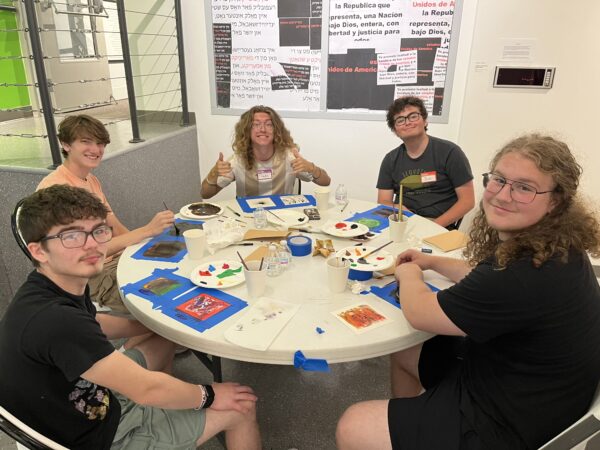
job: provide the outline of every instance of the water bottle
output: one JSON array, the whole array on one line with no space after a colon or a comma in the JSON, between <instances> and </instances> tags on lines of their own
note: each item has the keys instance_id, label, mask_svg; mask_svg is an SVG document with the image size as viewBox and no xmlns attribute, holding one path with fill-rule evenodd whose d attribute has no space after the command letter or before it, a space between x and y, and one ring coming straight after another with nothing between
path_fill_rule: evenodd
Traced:
<instances>
[{"instance_id":1,"label":"water bottle","mask_svg":"<svg viewBox=\"0 0 600 450\"><path fill-rule=\"evenodd\" d=\"M270 244L268 250L265 260L266 268L266 272L267 276L273 277L278 276L281 272L281 267L278 252L275 244Z\"/></svg>"},{"instance_id":2,"label":"water bottle","mask_svg":"<svg viewBox=\"0 0 600 450\"><path fill-rule=\"evenodd\" d=\"M289 268L291 261L291 251L290 251L286 241L281 239L280 244L279 257L279 261L281 268L282 272Z\"/></svg>"},{"instance_id":3,"label":"water bottle","mask_svg":"<svg viewBox=\"0 0 600 450\"><path fill-rule=\"evenodd\" d=\"M260 229L265 228L267 224L267 220L266 213L265 209L261 206L258 206L254 211L253 213L254 223L255 228Z\"/></svg>"},{"instance_id":4,"label":"water bottle","mask_svg":"<svg viewBox=\"0 0 600 450\"><path fill-rule=\"evenodd\" d=\"M335 192L335 199L336 203L338 206L342 206L346 205L348 201L347 196L347 190L344 184L339 184Z\"/></svg>"}]
</instances>

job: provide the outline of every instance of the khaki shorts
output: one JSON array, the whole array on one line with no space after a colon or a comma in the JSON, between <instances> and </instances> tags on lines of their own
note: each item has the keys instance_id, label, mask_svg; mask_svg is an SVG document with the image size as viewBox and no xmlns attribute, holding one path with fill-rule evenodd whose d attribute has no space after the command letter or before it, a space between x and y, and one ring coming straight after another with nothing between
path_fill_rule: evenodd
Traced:
<instances>
[{"instance_id":1,"label":"khaki shorts","mask_svg":"<svg viewBox=\"0 0 600 450\"><path fill-rule=\"evenodd\" d=\"M191 409L179 410L164 409L141 405L135 403L115 391L121 407L121 415L119 425L111 449L116 450L147 450L151 449L162 450L195 450L197 441L204 431L206 416L204 410L195 410ZM124 354L146 369L146 362L141 352L136 349L129 349Z\"/></svg>"},{"instance_id":2,"label":"khaki shorts","mask_svg":"<svg viewBox=\"0 0 600 450\"><path fill-rule=\"evenodd\" d=\"M88 283L90 288L90 294L92 301L98 302L102 306L109 306L113 312L119 315L129 315L129 312L123 302L118 285L116 275L118 263L120 255L118 255L109 261L105 263L104 267L101 273L91 278Z\"/></svg>"}]
</instances>

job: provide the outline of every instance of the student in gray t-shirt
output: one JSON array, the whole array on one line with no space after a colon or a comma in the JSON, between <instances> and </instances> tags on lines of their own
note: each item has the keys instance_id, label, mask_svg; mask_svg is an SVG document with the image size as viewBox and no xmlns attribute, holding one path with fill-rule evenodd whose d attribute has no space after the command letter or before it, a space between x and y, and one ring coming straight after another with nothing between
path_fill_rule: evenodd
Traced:
<instances>
[{"instance_id":1,"label":"student in gray t-shirt","mask_svg":"<svg viewBox=\"0 0 600 450\"><path fill-rule=\"evenodd\" d=\"M389 152L382 161L377 184L379 203L390 205L398 200L393 198L399 191L400 183L403 187L403 207L422 216L429 218L441 225L450 229L468 212L474 207L474 198L473 177L469 163L461 148L454 143L427 135L427 111L421 99L409 96L396 99L389 109L387 115L388 126L404 142L399 147Z\"/></svg>"}]
</instances>

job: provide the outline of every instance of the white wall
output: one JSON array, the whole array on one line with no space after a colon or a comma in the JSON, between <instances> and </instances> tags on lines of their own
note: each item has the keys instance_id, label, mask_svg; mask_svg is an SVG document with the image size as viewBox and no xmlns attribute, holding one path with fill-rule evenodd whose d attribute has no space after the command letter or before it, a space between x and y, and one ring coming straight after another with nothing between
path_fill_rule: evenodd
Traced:
<instances>
[{"instance_id":1,"label":"white wall","mask_svg":"<svg viewBox=\"0 0 600 450\"><path fill-rule=\"evenodd\" d=\"M516 0L464 0L461 29L449 124L430 124L429 132L433 135L456 141L465 151L472 164L479 198L480 192L480 174L486 171L491 156L502 144L519 133L536 130L550 132L566 141L584 166L583 191L597 202L600 198L600 158L592 141L594 109L600 100L598 92L600 61L595 55L598 39L594 18L600 16L600 1L586 0L578 3L576 7L567 7L564 2L541 0L520 1ZM387 128L384 121L377 122L287 118L286 123L306 157L327 168L333 179L333 187L343 181L349 188L350 196L373 200L376 195L375 187L380 161L386 152L398 145L399 141ZM230 153L231 134L238 117L211 115L204 7L203 2L188 0L183 3L185 40L190 109L196 112L200 153L201 172L204 177L214 163L219 151ZM495 89L491 88L494 66L500 63L502 38L530 38L535 40L532 65L556 66L556 75L553 88L549 90L511 89ZM232 187L219 194L226 197L235 195ZM487 68L476 70L475 63L487 64Z\"/></svg>"},{"instance_id":2,"label":"white wall","mask_svg":"<svg viewBox=\"0 0 600 450\"><path fill-rule=\"evenodd\" d=\"M376 181L380 163L385 153L399 145L400 141L391 133L383 116L380 122L362 121L285 118L285 123L306 158L326 168L332 179L333 189L339 183L347 184L349 196L367 200L376 200ZM203 2L188 0L183 3L186 63L187 69L190 109L196 113L199 140L201 172L204 177L216 161L219 151L223 151L227 155L232 153L231 146L232 130L239 117L211 115L208 60L204 7ZM459 130L471 39L477 1L468 0L464 7L449 124L433 124L428 128L433 135L456 141ZM235 195L234 188L230 187L221 192L217 198L231 197ZM306 193L313 187L307 186Z\"/></svg>"},{"instance_id":3,"label":"white wall","mask_svg":"<svg viewBox=\"0 0 600 450\"><path fill-rule=\"evenodd\" d=\"M493 153L512 138L525 132L538 131L551 134L567 142L584 169L581 188L596 204L600 203L600 155L597 150L595 123L600 95L597 88L600 83L600 61L597 57L598 31L595 19L600 13L600 2L593 0L578 2L576 7L567 7L565 2L542 0L505 0L501 2L490 0L479 0L462 118L457 142L466 150L476 177L477 197L482 192L478 176L486 171ZM557 67L553 88L549 90L519 89L495 89L491 87L495 66L504 64L500 61L503 39L534 39L532 64ZM477 70L476 64L487 65L487 69Z\"/></svg>"}]
</instances>

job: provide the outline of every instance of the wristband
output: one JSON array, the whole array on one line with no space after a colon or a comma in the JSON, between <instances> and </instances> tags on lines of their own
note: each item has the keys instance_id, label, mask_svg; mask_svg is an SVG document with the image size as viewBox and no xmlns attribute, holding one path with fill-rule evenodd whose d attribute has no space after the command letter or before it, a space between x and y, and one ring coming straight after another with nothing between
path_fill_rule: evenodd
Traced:
<instances>
[{"instance_id":1,"label":"wristband","mask_svg":"<svg viewBox=\"0 0 600 450\"><path fill-rule=\"evenodd\" d=\"M215 393L213 387L210 385L202 385L203 388L206 393L206 398L204 402L203 403L202 408L205 409L209 408L213 403L215 398Z\"/></svg>"}]
</instances>

